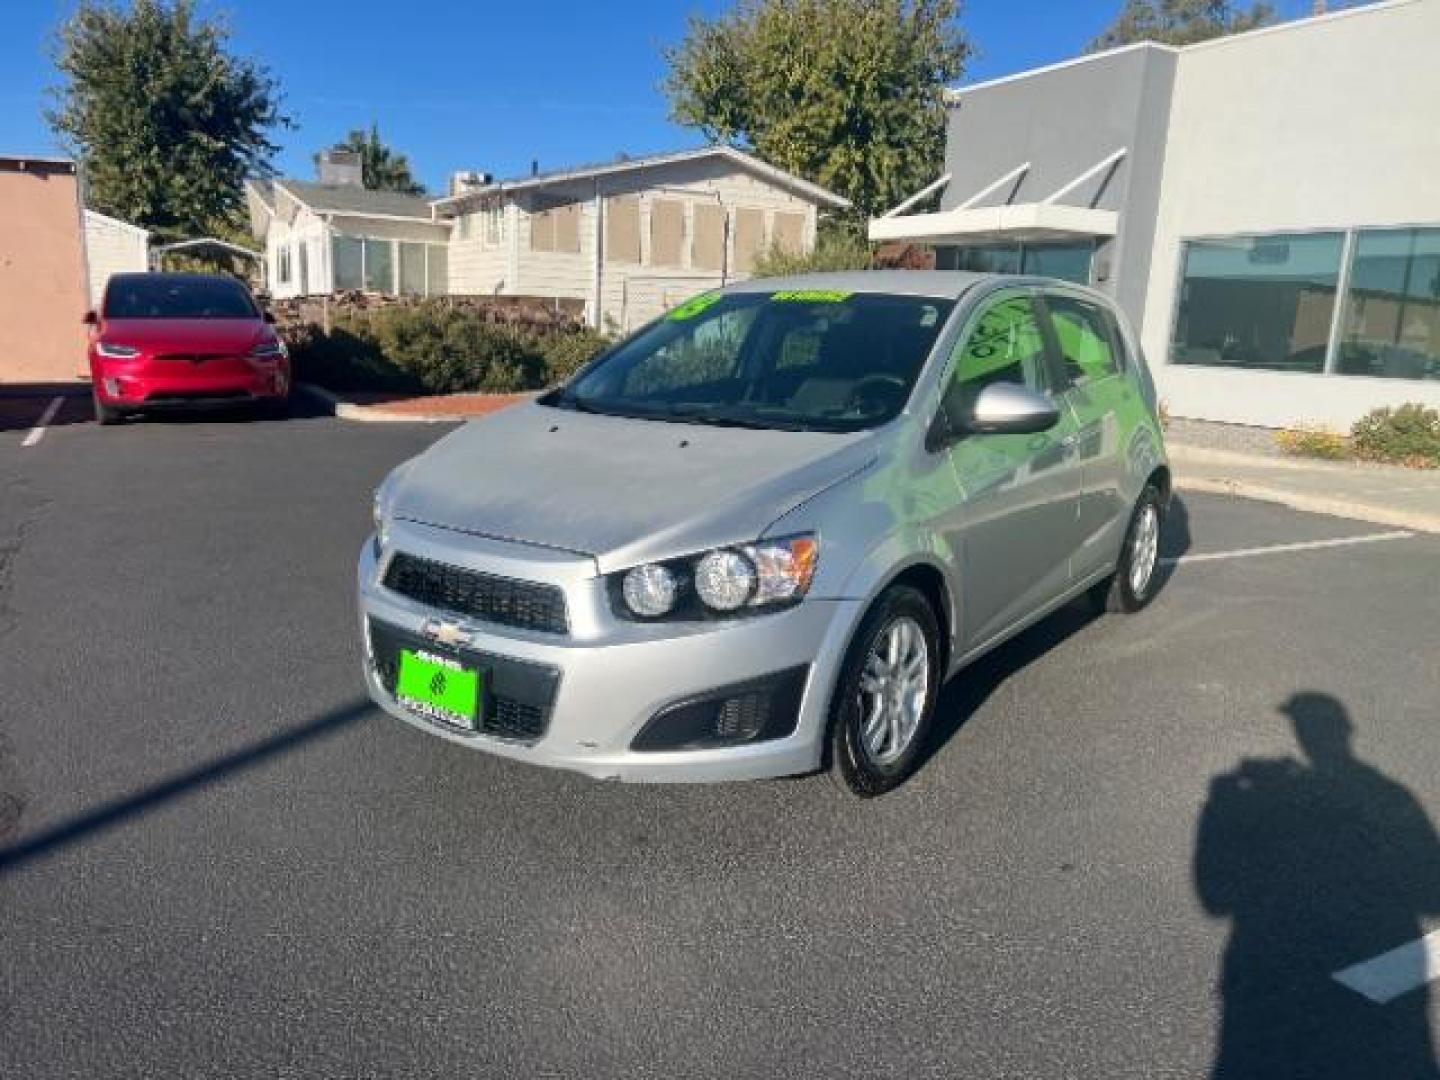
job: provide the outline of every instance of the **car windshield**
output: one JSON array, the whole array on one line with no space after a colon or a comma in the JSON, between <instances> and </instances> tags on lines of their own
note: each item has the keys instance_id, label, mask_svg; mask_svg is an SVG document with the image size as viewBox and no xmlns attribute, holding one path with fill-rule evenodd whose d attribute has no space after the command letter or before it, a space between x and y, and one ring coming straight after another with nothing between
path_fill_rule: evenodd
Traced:
<instances>
[{"instance_id":1,"label":"car windshield","mask_svg":"<svg viewBox=\"0 0 1440 1080\"><path fill-rule=\"evenodd\" d=\"M104 311L108 319L227 318L257 318L257 311L246 290L239 282L221 279L174 277L160 275L148 276L113 277L106 292Z\"/></svg>"},{"instance_id":2,"label":"car windshield","mask_svg":"<svg viewBox=\"0 0 1440 1080\"><path fill-rule=\"evenodd\" d=\"M590 412L693 423L794 430L856 431L876 426L898 415L955 301L935 298L822 290L793 290L771 292L707 293L690 300L595 361L566 386L542 399L544 404Z\"/></svg>"}]
</instances>

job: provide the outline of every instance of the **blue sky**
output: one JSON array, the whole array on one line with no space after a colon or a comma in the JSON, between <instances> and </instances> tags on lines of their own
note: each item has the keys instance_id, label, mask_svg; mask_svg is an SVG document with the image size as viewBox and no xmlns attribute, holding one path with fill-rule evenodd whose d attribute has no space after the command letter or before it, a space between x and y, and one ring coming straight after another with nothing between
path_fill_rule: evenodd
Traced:
<instances>
[{"instance_id":1,"label":"blue sky","mask_svg":"<svg viewBox=\"0 0 1440 1080\"><path fill-rule=\"evenodd\" d=\"M659 84L665 72L660 47L681 38L688 12L714 13L729 7L729 0L537 0L516 4L487 0L199 0L202 12L227 12L236 50L262 60L279 79L298 127L279 136L285 147L276 163L284 174L310 177L312 152L375 120L387 141L407 154L423 182L439 190L452 169L475 168L506 176L527 171L533 158L544 168L698 144L697 133L669 124ZM961 21L978 51L962 82L973 82L1072 57L1110 21L1122 0L966 0ZM0 0L0 153L55 153L61 151L41 117L46 88L57 81L49 57L50 32L75 7L75 0ZM1309 12L1312 0L1280 0L1279 9L1290 18Z\"/></svg>"}]
</instances>

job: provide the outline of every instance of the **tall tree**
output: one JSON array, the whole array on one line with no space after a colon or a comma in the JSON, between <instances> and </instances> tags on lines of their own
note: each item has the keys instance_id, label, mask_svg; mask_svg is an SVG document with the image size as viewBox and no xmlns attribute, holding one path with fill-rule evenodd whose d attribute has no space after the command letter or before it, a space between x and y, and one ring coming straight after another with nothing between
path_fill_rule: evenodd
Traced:
<instances>
[{"instance_id":1,"label":"tall tree","mask_svg":"<svg viewBox=\"0 0 1440 1080\"><path fill-rule=\"evenodd\" d=\"M46 119L82 162L90 206L142 226L167 239L232 229L243 205L243 181L248 174L271 175L270 161L278 149L269 133L292 122L281 110L278 86L263 66L228 52L229 30L223 23L196 17L193 0L136 0L128 10L105 0L82 0L77 12L58 29L54 60L65 81L53 91L56 101Z\"/></svg>"},{"instance_id":2,"label":"tall tree","mask_svg":"<svg viewBox=\"0 0 1440 1080\"><path fill-rule=\"evenodd\" d=\"M1276 11L1270 3L1256 2L1242 10L1228 0L1127 0L1116 19L1106 31L1089 43L1086 51L1094 52L1142 41L1153 41L1178 47L1267 25L1276 21Z\"/></svg>"},{"instance_id":3,"label":"tall tree","mask_svg":"<svg viewBox=\"0 0 1440 1080\"><path fill-rule=\"evenodd\" d=\"M425 186L414 178L406 155L393 150L382 141L376 123L373 122L368 134L361 130L351 130L345 141L336 145L336 149L357 152L361 157L363 182L366 189L391 191L417 195L425 194Z\"/></svg>"},{"instance_id":4,"label":"tall tree","mask_svg":"<svg viewBox=\"0 0 1440 1080\"><path fill-rule=\"evenodd\" d=\"M712 20L692 15L684 40L664 51L671 70L663 85L674 121L699 129L710 141L738 146L846 197L866 216L880 212L935 178L943 160L945 132L944 85L959 78L971 49L957 22L958 0L742 0L732 12Z\"/></svg>"}]
</instances>

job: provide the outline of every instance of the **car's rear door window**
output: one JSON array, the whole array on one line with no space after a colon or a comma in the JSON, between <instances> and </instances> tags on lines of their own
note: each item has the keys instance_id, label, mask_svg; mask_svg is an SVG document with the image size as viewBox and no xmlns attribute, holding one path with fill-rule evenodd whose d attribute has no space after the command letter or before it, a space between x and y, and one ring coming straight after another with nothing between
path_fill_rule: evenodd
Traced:
<instances>
[{"instance_id":1,"label":"car's rear door window","mask_svg":"<svg viewBox=\"0 0 1440 1080\"><path fill-rule=\"evenodd\" d=\"M1120 357L1113 326L1105 311L1097 305L1072 296L1049 294L1044 301L1050 317L1065 374L1072 383L1079 385L1118 374L1121 369Z\"/></svg>"}]
</instances>

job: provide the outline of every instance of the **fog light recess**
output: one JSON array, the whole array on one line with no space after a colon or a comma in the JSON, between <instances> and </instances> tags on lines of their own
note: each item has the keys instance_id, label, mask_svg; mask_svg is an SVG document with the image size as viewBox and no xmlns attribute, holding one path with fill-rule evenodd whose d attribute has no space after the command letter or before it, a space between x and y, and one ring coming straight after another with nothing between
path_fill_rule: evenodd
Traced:
<instances>
[{"instance_id":1,"label":"fog light recess","mask_svg":"<svg viewBox=\"0 0 1440 1080\"><path fill-rule=\"evenodd\" d=\"M731 747L785 737L795 730L809 666L801 666L753 680L716 689L666 707L656 714L633 740L631 748L636 751L680 750Z\"/></svg>"}]
</instances>

